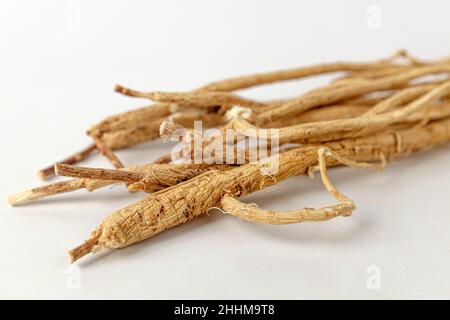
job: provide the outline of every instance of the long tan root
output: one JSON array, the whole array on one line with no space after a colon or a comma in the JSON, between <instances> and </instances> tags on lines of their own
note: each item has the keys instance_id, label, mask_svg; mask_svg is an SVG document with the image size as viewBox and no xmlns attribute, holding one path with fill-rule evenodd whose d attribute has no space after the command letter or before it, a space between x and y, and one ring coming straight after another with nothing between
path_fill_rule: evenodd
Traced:
<instances>
[{"instance_id":1,"label":"long tan root","mask_svg":"<svg viewBox=\"0 0 450 320\"><path fill-rule=\"evenodd\" d=\"M325 221L340 216L349 217L356 207L353 201L336 189L329 179L327 173L325 156L333 156L336 160L349 164L353 167L372 166L372 164L365 163L361 165L349 159L345 159L335 153L328 148L320 147L318 150L318 160L323 184L331 195L337 199L340 203L335 205L324 207L317 209L309 208L305 208L297 210L285 211L274 211L262 209L254 205L244 203L227 194L221 200L221 206L226 212L241 219L249 221L267 224L287 224L307 222L314 222Z\"/></svg>"},{"instance_id":2,"label":"long tan root","mask_svg":"<svg viewBox=\"0 0 450 320\"><path fill-rule=\"evenodd\" d=\"M9 198L9 202L14 206L51 196L83 189L91 191L114 184L125 185L131 192L140 191L151 193L146 198L109 215L84 243L69 252L69 260L73 262L86 255L100 250L122 248L147 239L163 231L191 220L212 208L221 207L230 214L249 221L272 224L281 224L328 220L340 216L350 216L356 208L354 202L337 190L328 177L327 167L344 164L351 167L383 169L388 160L448 142L450 138L450 58L431 61L418 60L403 49L386 58L366 63L337 62L238 77L211 83L188 92L139 91L116 85L116 91L128 96L151 99L155 104L111 116L92 126L87 132L94 143L58 163L38 171L43 180L56 174L74 179L50 184L19 193ZM312 177L315 171L320 171L323 185L339 203L321 208L311 208L282 212L267 210L241 202L238 198L278 183L292 176L308 174ZM335 73L335 77L329 83L293 97L274 100L261 100L249 98L234 91L283 81L296 80L327 73ZM158 138L185 143L152 163L136 166L125 166L115 151ZM74 165L98 151L109 160L115 169L79 167ZM179 164L173 157L178 149L182 152L181 159L189 158L194 164ZM200 120L202 128L209 129L208 134L198 130ZM257 143L257 152L250 147L253 143ZM271 151L263 152L266 146Z\"/></svg>"},{"instance_id":3,"label":"long tan root","mask_svg":"<svg viewBox=\"0 0 450 320\"><path fill-rule=\"evenodd\" d=\"M317 165L317 153L318 147L301 147L279 154L279 170L272 175L266 175L262 169L266 166L267 162L244 165L224 172L216 171L209 171L193 179L150 195L145 199L113 213L107 217L93 234L100 234L92 248L91 239L77 249L84 254L72 257L72 261L87 253L108 248L114 249L122 248L149 238L163 231L193 219L213 207L220 206L222 200L225 195L236 198L261 189L279 182L289 177L306 173L311 166ZM373 136L328 143L324 145L342 158L354 161L377 161L383 157L389 159L432 147L450 141L450 118L431 123L420 128L412 128L391 132L384 132ZM327 159L325 163L330 164L336 163L335 159Z\"/></svg>"},{"instance_id":4,"label":"long tan root","mask_svg":"<svg viewBox=\"0 0 450 320\"><path fill-rule=\"evenodd\" d=\"M55 165L56 171L58 175L76 178L76 179L49 184L18 193L9 198L9 203L14 206L24 205L30 202L53 196L78 190L85 189L90 192L115 184L120 184L133 183L129 186L130 191L137 191L142 190L149 193L161 190L192 178L200 174L210 170L228 170L233 166L221 165L189 164L153 164L133 166L118 170L112 169L84 168L70 165L60 164Z\"/></svg>"},{"instance_id":5,"label":"long tan root","mask_svg":"<svg viewBox=\"0 0 450 320\"><path fill-rule=\"evenodd\" d=\"M146 95L146 97L167 102L149 106L112 116L91 127L88 132L93 138L98 148L113 164L117 168L123 167L122 163L112 151L116 149L128 147L142 142L156 139L159 126L163 119L171 114L178 111L188 95L187 105L204 108L209 105L218 103L222 106L225 102L224 108L219 109L219 114L234 104L243 105L251 108L256 107L262 111L265 109L266 103L261 103L229 94L227 92L280 81L294 80L325 73L340 72L347 72L350 79L368 79L381 78L400 73L416 67L448 62L447 60L423 63L413 58L404 50L400 50L389 57L377 61L365 63L355 63L341 62L317 65L239 77L216 82L204 86L187 94L160 94ZM117 91L133 96L142 96L142 93L118 86ZM52 168L50 165L44 172L39 171L43 178L52 175ZM266 115L272 111L276 112L277 103L270 103ZM74 162L69 160L68 164L75 164L79 161L76 157ZM287 101L282 107L292 102ZM204 96L200 94L210 94L210 96ZM156 123L154 119L162 119ZM364 93L372 90L363 90ZM258 122L257 124L265 126Z\"/></svg>"}]
</instances>

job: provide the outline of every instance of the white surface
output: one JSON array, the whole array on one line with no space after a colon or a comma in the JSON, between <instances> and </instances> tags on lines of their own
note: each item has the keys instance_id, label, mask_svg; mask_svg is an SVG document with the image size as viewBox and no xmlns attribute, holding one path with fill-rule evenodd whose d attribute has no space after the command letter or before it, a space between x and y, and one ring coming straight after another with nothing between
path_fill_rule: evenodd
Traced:
<instances>
[{"instance_id":1,"label":"white surface","mask_svg":"<svg viewBox=\"0 0 450 320\"><path fill-rule=\"evenodd\" d=\"M6 203L6 196L39 184L35 170L54 161L89 143L83 132L91 124L108 115L143 105L145 101L129 99L113 93L113 85L118 82L138 89L187 90L208 82L230 76L332 60L363 60L383 57L402 47L423 58L436 58L450 54L450 1L221 1L2 1L0 5L0 94L2 150L0 195L4 199L0 216L0 298L450 298L449 211L450 145L390 165L384 173L343 168L332 170L331 177L338 187L357 202L358 208L353 217L336 219L326 223L276 227L251 224L217 213L164 233L148 241L123 250L87 258L80 262L81 289L71 291L66 282L78 274L68 267L65 252L82 241L108 213L143 196L129 194L122 187L93 193L79 192L19 208L11 208ZM319 180L298 177L281 184L278 189L253 195L247 199L267 208L287 209L328 204L333 201L323 189ZM310 80L248 91L248 96L274 98L297 94L315 82ZM118 154L128 164L154 159L170 147L153 142ZM369 290L366 283L371 264L378 266L381 273L381 289ZM380 30L367 25L369 5L377 5L381 11ZM85 165L110 166L100 156Z\"/></svg>"}]
</instances>

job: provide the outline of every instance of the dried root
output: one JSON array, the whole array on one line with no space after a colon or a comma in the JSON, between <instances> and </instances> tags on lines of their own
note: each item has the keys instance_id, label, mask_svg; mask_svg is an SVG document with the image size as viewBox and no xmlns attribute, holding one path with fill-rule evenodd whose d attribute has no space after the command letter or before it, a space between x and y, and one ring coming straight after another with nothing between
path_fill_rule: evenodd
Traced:
<instances>
[{"instance_id":1,"label":"dried root","mask_svg":"<svg viewBox=\"0 0 450 320\"><path fill-rule=\"evenodd\" d=\"M95 144L91 144L86 148L79 152L78 152L71 156L61 161L60 162L60 163L67 164L74 164L79 162L87 158L88 157L97 150L97 146ZM54 167L53 165L43 169L38 172L38 176L43 180L47 179L55 174Z\"/></svg>"},{"instance_id":2,"label":"dried root","mask_svg":"<svg viewBox=\"0 0 450 320\"><path fill-rule=\"evenodd\" d=\"M189 221L215 207L219 207L229 214L248 221L270 224L282 224L321 221L350 216L356 207L353 201L337 190L328 177L327 167L343 164L352 167L382 170L386 161L450 141L450 58L433 61L421 61L402 50L387 58L367 63L329 63L227 79L209 84L188 92L139 91L116 85L116 91L127 96L151 99L155 104L109 117L89 129L87 133L93 140L93 144L52 166L39 171L39 176L45 180L55 174L76 179L53 183L16 194L8 199L12 205L19 205L47 197L83 189L91 191L114 184L125 185L130 192L142 191L150 194L145 199L110 214L91 235L87 241L68 253L71 263L88 254L107 249L119 249L147 239L163 231ZM321 208L307 208L283 212L267 210L241 202L238 198L278 183L292 176L308 174L312 177L315 171L320 171L323 185L339 203ZM113 151L158 138L187 142L192 147L187 156L202 155L200 163L175 164L171 154L163 155L153 163L136 166L125 166ZM327 84L293 98L273 101L259 101L237 95L234 91L282 81L296 80L326 73L337 73L337 77ZM220 154L212 146L231 146L232 153L237 152L237 145L249 142L252 135L272 150L255 162L249 150L231 160ZM91 168L75 166L78 162L98 151L110 160L115 169ZM202 127L217 129L218 135L206 138L196 130L195 121L201 121ZM226 134L229 129L237 131L250 130L242 137L234 136L229 139ZM173 137L179 128L183 136ZM277 141L270 140L276 135ZM445 76L438 79L435 75Z\"/></svg>"},{"instance_id":3,"label":"dried root","mask_svg":"<svg viewBox=\"0 0 450 320\"><path fill-rule=\"evenodd\" d=\"M67 181L49 184L41 187L33 188L33 189L18 193L12 196L10 196L8 200L11 205L14 206L22 205L29 202L47 197L53 195L69 192L85 188L85 181L81 180L71 180Z\"/></svg>"},{"instance_id":4,"label":"dried root","mask_svg":"<svg viewBox=\"0 0 450 320\"><path fill-rule=\"evenodd\" d=\"M449 106L440 104L436 105L436 101L450 94L450 80L438 85L425 85L403 90L379 103L364 113L357 117L302 123L288 127L283 127L279 129L279 140L280 144L291 143L321 143L345 138L362 136L368 132L372 133L388 129L393 125L400 123L413 123L425 118L423 113L427 114L426 118L440 119L448 117L449 111ZM266 136L259 132L266 132L260 130L249 122L243 119L236 119L231 122L230 126L235 129L252 129L260 140ZM202 144L203 151L211 144L207 138ZM226 131L224 129L222 139L226 145ZM399 108L399 105L409 102L406 106ZM195 134L191 132L189 139ZM363 112L368 109L361 108ZM169 131L165 133L169 136ZM268 135L267 139L272 138Z\"/></svg>"},{"instance_id":5,"label":"dried root","mask_svg":"<svg viewBox=\"0 0 450 320\"><path fill-rule=\"evenodd\" d=\"M232 167L227 165L167 164L152 164L128 167L120 170L85 168L62 164L55 164L55 170L59 176L63 176L77 178L77 179L54 183L24 191L10 197L8 202L14 206L22 205L37 200L64 193L72 192L81 189L85 189L91 192L104 187L117 184L135 183L129 191L134 191L143 190L149 193L161 190L192 178L200 174L210 170L226 170ZM145 181L145 184L141 185L140 181Z\"/></svg>"},{"instance_id":6,"label":"dried root","mask_svg":"<svg viewBox=\"0 0 450 320\"><path fill-rule=\"evenodd\" d=\"M374 165L367 163L359 164L349 159L343 158L327 148L319 147L318 152L318 158L322 181L329 193L342 203L336 205L325 207L319 209L305 208L298 210L280 212L262 209L254 205L246 204L241 202L229 195L224 195L221 200L221 205L225 212L244 220L261 223L270 224L288 224L306 222L312 222L325 221L340 216L350 216L355 208L354 202L336 189L329 179L327 173L325 156L331 156L343 163L348 164L352 167L365 167Z\"/></svg>"},{"instance_id":7,"label":"dried root","mask_svg":"<svg viewBox=\"0 0 450 320\"><path fill-rule=\"evenodd\" d=\"M414 66L427 64L418 62L403 50L400 50L390 57L373 62L365 63L339 63L322 64L294 69L271 72L228 79L212 83L193 91L188 105L200 106L204 108L210 103L221 105L220 112L235 104L251 107L257 106L264 110L265 103L260 103L226 94L228 92L276 82L298 79L326 73L345 72L358 79L369 79L386 75L385 69L392 69L399 72L405 68L409 69ZM157 138L158 129L164 118L177 111L183 103L185 94L174 98L173 94L153 97L144 94L145 97L163 101L172 101L168 103L162 103L127 112L107 118L89 129L88 134L93 137L95 143L99 151L107 157L116 168L122 168L123 164L112 151L116 149L125 148L139 143ZM117 85L116 91L133 96L141 96L143 94ZM44 174L39 174L43 178L50 178L53 173L51 167L48 167ZM76 164L84 156L68 162L68 164ZM276 107L280 104L273 103L268 106ZM205 99L210 102L202 105ZM265 126L261 121L256 124ZM200 94L207 94L211 93L208 97ZM444 59L441 63L448 61ZM287 101L284 105L291 103Z\"/></svg>"},{"instance_id":8,"label":"dried root","mask_svg":"<svg viewBox=\"0 0 450 320\"><path fill-rule=\"evenodd\" d=\"M163 231L191 220L211 208L220 206L223 198L227 196L225 203L229 206L229 199L239 197L264 188L279 182L289 177L306 173L311 166L317 165L318 161L317 154L319 147L302 147L279 154L279 169L273 176L263 175L262 170L267 163L248 164L223 172L213 170L187 181L160 191L149 196L145 199L113 213L105 219L87 242L69 252L70 260L75 261L87 253L109 248L114 249L122 248L149 238ZM342 159L352 159L352 161L377 161L383 156L387 159L429 148L433 146L448 142L450 138L450 120L446 119L431 123L421 128L415 128L383 133L368 137L346 140L325 144L325 147L330 149ZM340 211L348 214L351 207L350 202L334 190L324 174L324 163L322 159L322 178L325 178L329 190L346 205L346 210ZM337 161L332 159L330 165Z\"/></svg>"}]
</instances>

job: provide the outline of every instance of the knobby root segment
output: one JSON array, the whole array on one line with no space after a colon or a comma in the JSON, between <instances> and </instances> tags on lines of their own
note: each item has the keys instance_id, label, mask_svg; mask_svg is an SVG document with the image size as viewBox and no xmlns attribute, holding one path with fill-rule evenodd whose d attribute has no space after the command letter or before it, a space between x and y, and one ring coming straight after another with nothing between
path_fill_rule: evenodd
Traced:
<instances>
[{"instance_id":1,"label":"knobby root segment","mask_svg":"<svg viewBox=\"0 0 450 320\"><path fill-rule=\"evenodd\" d=\"M149 238L163 231L194 219L211 208L220 206L223 198L231 213L233 202L229 199L240 197L280 182L289 177L307 173L310 167L315 166L319 163L317 153L328 156L322 158L321 167L322 177L329 192L343 203L337 212L342 215L349 214L352 206L350 200L333 188L326 175L325 163L332 166L341 161L354 166L370 166L366 164L357 164L361 161L372 162L402 156L448 142L450 138L450 119L443 120L435 121L424 126L379 133L368 137L342 140L317 146L302 146L282 153L270 160L278 161L278 170L269 175L265 174L268 163L267 159L259 163L243 165L227 171L211 170L187 181L157 192L138 202L113 213L106 218L95 232L96 249L116 249L125 247ZM318 220L333 216L336 212L329 214L306 216L310 221L315 216ZM274 215L270 223L275 223L278 216ZM89 253L89 250L82 250L83 255ZM81 258L80 254L75 258Z\"/></svg>"},{"instance_id":2,"label":"knobby root segment","mask_svg":"<svg viewBox=\"0 0 450 320\"><path fill-rule=\"evenodd\" d=\"M317 209L309 208L304 208L299 210L285 211L274 211L262 209L254 205L243 203L229 195L225 195L221 200L222 208L229 214L244 220L267 224L287 224L307 222L314 222L325 221L340 216L350 216L356 207L353 201L337 190L329 179L327 173L325 156L330 156L343 163L355 168L368 167L372 167L374 164L366 163L358 163L338 155L329 149L322 147L318 147L318 155L319 167L323 184L331 195L337 199L340 203L338 204Z\"/></svg>"}]
</instances>

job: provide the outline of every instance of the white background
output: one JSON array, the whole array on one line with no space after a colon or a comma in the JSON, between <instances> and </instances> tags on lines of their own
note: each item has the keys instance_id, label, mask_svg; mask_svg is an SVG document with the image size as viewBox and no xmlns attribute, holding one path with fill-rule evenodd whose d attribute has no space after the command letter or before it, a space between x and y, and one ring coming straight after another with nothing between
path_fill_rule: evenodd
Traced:
<instances>
[{"instance_id":1,"label":"white background","mask_svg":"<svg viewBox=\"0 0 450 320\"><path fill-rule=\"evenodd\" d=\"M342 191L354 199L358 206L354 216L324 223L283 226L266 226L243 222L220 213L213 213L124 250L89 257L76 264L78 269L68 269L65 252L85 239L107 214L144 196L130 194L120 187L89 193L83 191L19 208L10 208L6 201L8 195L40 184L35 171L86 145L90 141L84 134L86 128L108 115L145 105L146 101L121 97L112 91L115 82L145 90L187 90L225 77L334 60L369 60L387 56L399 48L406 48L421 58L436 58L450 55L450 1L220 1L3 1L0 5L0 94L2 152L0 157L2 205L0 215L0 298L375 298L450 298L449 211L450 145L390 164L384 173L343 168L332 170L331 178ZM323 189L320 181L298 176L282 184L275 190L255 194L245 199L271 209L291 209L329 204L333 201ZM319 81L307 80L242 92L248 97L273 98L297 95ZM161 143L150 143L117 153L126 164L150 162L170 147ZM381 286L377 291L366 287L371 265L381 272ZM380 29L368 22L370 4L380 9ZM110 167L109 162L98 156L82 165ZM73 290L66 283L79 274L81 288Z\"/></svg>"}]
</instances>

